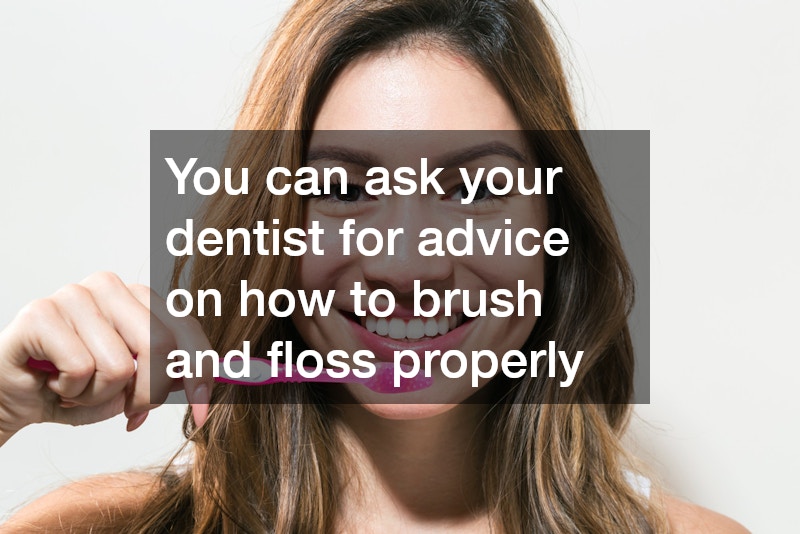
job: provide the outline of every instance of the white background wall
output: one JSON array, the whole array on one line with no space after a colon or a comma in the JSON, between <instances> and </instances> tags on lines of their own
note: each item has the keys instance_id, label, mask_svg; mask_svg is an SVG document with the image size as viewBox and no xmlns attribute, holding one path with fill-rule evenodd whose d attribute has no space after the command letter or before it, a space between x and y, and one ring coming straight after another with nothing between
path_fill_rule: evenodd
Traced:
<instances>
[{"instance_id":1,"label":"white background wall","mask_svg":"<svg viewBox=\"0 0 800 534\"><path fill-rule=\"evenodd\" d=\"M755 532L789 532L795 528L800 468L796 389L800 364L796 333L800 284L797 277L800 181L794 158L797 141L800 41L794 28L800 9L789 1L675 0L671 2L554 0L549 3L563 30L560 39L568 55L578 104L587 129L651 129L651 232L652 404L638 407L632 430L638 449L676 494L736 518ZM148 130L230 128L259 52L288 2L269 0L229 2L71 2L15 0L0 5L0 245L0 326L8 323L23 304L98 270L116 270L126 281L148 282ZM43 424L25 429L0 450L0 517L32 496L78 477L161 462L178 445L182 407L169 406L155 411L140 430L127 435L123 417L82 429Z\"/></svg>"}]
</instances>

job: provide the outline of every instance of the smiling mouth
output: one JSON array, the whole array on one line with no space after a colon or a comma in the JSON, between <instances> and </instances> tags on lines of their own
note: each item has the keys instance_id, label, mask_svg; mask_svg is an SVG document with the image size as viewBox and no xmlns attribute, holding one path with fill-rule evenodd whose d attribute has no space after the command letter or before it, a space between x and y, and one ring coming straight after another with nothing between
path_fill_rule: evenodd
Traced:
<instances>
[{"instance_id":1,"label":"smiling mouth","mask_svg":"<svg viewBox=\"0 0 800 534\"><path fill-rule=\"evenodd\" d=\"M466 318L463 313L458 313L449 317L442 314L429 318L422 317L404 318L390 316L383 318L377 317L368 313L365 317L360 317L351 312L344 313L350 320L359 324L368 331L378 336L398 341L413 341L436 338L454 330L466 322Z\"/></svg>"}]
</instances>

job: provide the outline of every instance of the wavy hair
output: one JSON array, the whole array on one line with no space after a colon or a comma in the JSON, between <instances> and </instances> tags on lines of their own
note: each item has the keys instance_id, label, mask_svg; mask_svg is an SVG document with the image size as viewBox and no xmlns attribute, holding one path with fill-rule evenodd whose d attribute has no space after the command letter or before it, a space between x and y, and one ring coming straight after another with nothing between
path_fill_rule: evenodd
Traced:
<instances>
[{"instance_id":1,"label":"wavy hair","mask_svg":"<svg viewBox=\"0 0 800 534\"><path fill-rule=\"evenodd\" d=\"M484 463L484 490L493 530L509 533L537 532L554 533L658 532L667 528L658 502L647 499L628 483L626 458L620 439L628 421L633 388L633 353L626 320L633 300L633 282L600 184L582 142L557 48L544 17L530 0L300 0L290 9L262 55L235 129L264 131L237 147L238 157L267 166L301 166L308 133L328 88L342 68L365 53L414 46L438 46L468 58L504 93L542 167L556 162L570 171L547 206L551 225L565 228L575 253L546 263L545 308L526 345L535 347L552 338L569 353L584 349L585 357L572 388L559 388L557 381L522 380L507 393L512 397L493 405L487 422L492 441ZM216 387L207 422L198 430L187 415L183 429L195 448L195 460L188 471L166 470L159 488L128 526L129 532L219 532L330 533L343 477L331 418L333 407L319 400L312 385L293 384L258 388ZM229 280L257 280L265 292L290 285L297 259L281 256L196 257L190 269L190 290L223 286ZM248 227L267 213L289 227L302 225L303 203L290 195L273 197L265 191L245 197L215 196L205 208L205 227ZM273 317L238 317L238 299L223 301L223 321L199 317L212 345L221 351L241 346L242 339L258 340L257 346L298 336L289 320ZM184 262L177 262L173 283L189 268Z\"/></svg>"}]
</instances>

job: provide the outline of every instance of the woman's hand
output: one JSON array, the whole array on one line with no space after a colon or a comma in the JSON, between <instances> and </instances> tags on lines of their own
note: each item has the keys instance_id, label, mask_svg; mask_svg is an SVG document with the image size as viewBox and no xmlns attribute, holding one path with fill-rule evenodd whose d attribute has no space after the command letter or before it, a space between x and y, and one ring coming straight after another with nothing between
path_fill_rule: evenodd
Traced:
<instances>
[{"instance_id":1,"label":"woman's hand","mask_svg":"<svg viewBox=\"0 0 800 534\"><path fill-rule=\"evenodd\" d=\"M196 424L200 427L206 419L213 382L210 368L199 378L176 381L166 375L167 354L178 348L193 352L212 348L198 323L193 317L177 318L168 313L164 300L146 286L125 284L113 273L96 273L78 284L66 286L47 298L35 301L26 306L0 334L0 446L27 424L51 421L75 425L89 424L107 419L125 411L129 432L141 425L151 409L163 403L170 391L185 388ZM29 358L50 362L58 371L50 373L34 369L27 364Z\"/></svg>"}]
</instances>

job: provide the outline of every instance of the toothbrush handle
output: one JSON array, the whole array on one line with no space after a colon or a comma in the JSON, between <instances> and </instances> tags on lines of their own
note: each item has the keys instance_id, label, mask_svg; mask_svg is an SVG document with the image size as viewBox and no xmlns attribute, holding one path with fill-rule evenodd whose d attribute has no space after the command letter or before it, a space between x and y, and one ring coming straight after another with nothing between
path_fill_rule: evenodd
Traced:
<instances>
[{"instance_id":1,"label":"toothbrush handle","mask_svg":"<svg viewBox=\"0 0 800 534\"><path fill-rule=\"evenodd\" d=\"M359 379L338 379L322 374L315 378L307 378L294 373L294 376L288 377L284 375L280 375L256 381L253 381L244 379L232 378L222 375L214 377L214 381L218 383L251 386L261 386L282 383L300 383L309 382L326 383L354 381Z\"/></svg>"},{"instance_id":2,"label":"toothbrush handle","mask_svg":"<svg viewBox=\"0 0 800 534\"><path fill-rule=\"evenodd\" d=\"M294 366L292 370L293 377L286 377L286 366L280 363L277 367L277 375L268 379L260 384L285 383L299 383L303 382L326 383L350 383L362 381L361 379L351 374L341 378L332 377L329 373L329 369L323 368L318 377L308 378L299 374L298 367Z\"/></svg>"},{"instance_id":3,"label":"toothbrush handle","mask_svg":"<svg viewBox=\"0 0 800 534\"><path fill-rule=\"evenodd\" d=\"M57 373L58 371L57 367L51 362L47 360L40 360L29 357L26 362L26 364L29 368L49 373ZM132 357L136 361L138 354L133 354Z\"/></svg>"},{"instance_id":4,"label":"toothbrush handle","mask_svg":"<svg viewBox=\"0 0 800 534\"><path fill-rule=\"evenodd\" d=\"M50 373L55 373L59 371L52 362L45 360L40 360L29 357L26 364L29 368Z\"/></svg>"},{"instance_id":5,"label":"toothbrush handle","mask_svg":"<svg viewBox=\"0 0 800 534\"><path fill-rule=\"evenodd\" d=\"M305 382L328 383L353 383L362 381L358 377L351 375L341 378L337 378L330 376L328 369L323 369L319 376L312 378L308 378L300 375L296 366L293 370L293 377L288 377L285 375L286 369L282 364L278 366L278 376L271 377L263 381L256 383L233 379L222 376L215 377L215 382L226 383L230 383L242 385L265 385L275 383L298 383ZM56 373L59 371L52 362L45 360L40 360L29 357L26 363L29 368L50 373ZM132 358L136 359L138 355L134 354Z\"/></svg>"}]
</instances>

